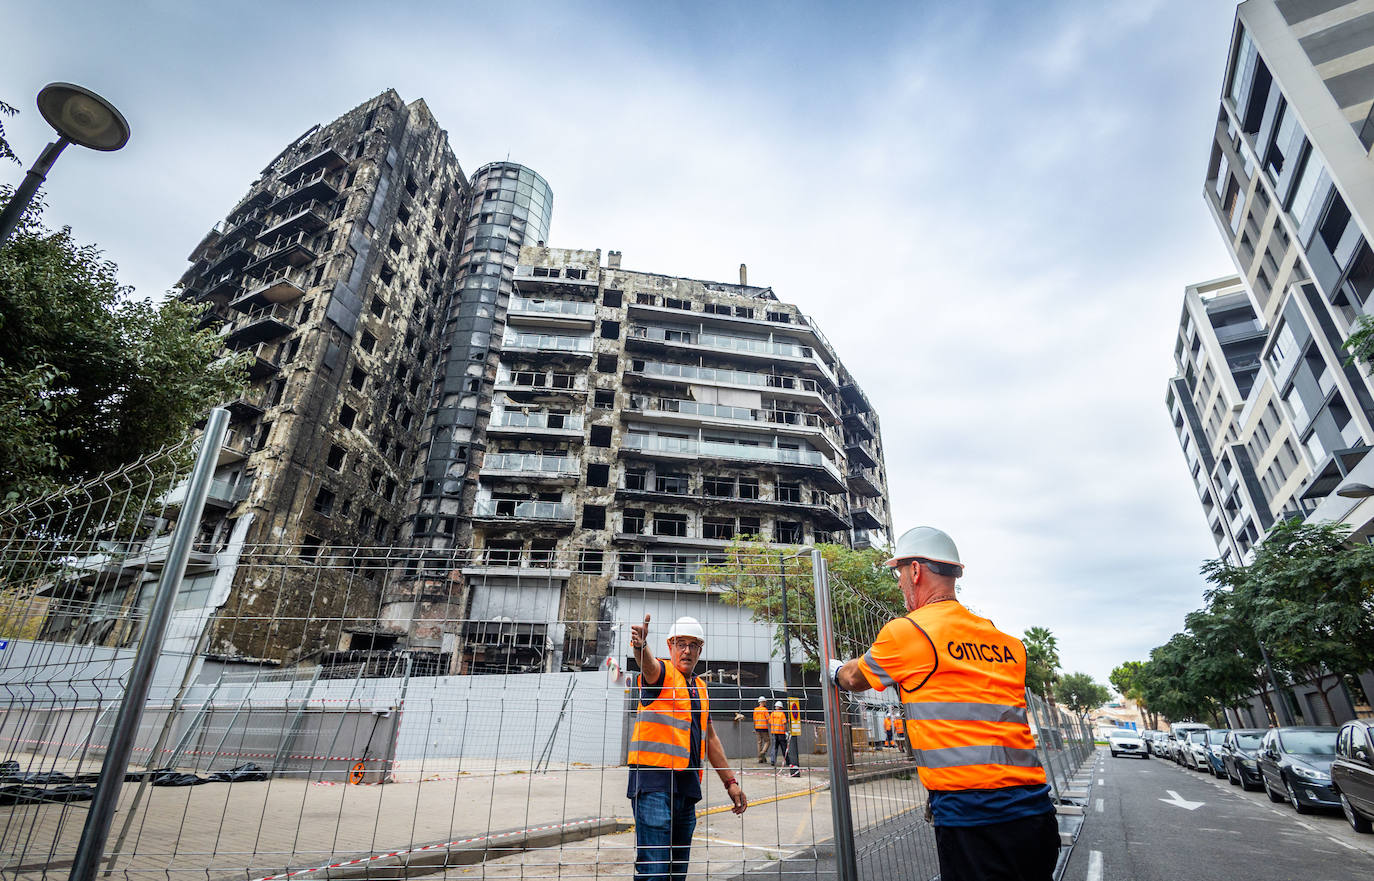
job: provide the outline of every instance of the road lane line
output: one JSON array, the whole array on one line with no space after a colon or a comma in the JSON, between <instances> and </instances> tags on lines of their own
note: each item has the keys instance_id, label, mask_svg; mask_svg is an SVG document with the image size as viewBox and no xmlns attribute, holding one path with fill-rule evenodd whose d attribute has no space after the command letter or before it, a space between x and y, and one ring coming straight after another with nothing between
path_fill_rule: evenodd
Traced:
<instances>
[{"instance_id":1,"label":"road lane line","mask_svg":"<svg viewBox=\"0 0 1374 881\"><path fill-rule=\"evenodd\" d=\"M1090 851L1087 871L1086 876L1086 881L1102 881L1103 875L1103 857L1101 851Z\"/></svg>"},{"instance_id":2,"label":"road lane line","mask_svg":"<svg viewBox=\"0 0 1374 881\"><path fill-rule=\"evenodd\" d=\"M1095 804L1094 808L1095 812L1102 813L1104 810L1104 799L1100 798L1095 799Z\"/></svg>"},{"instance_id":3,"label":"road lane line","mask_svg":"<svg viewBox=\"0 0 1374 881\"><path fill-rule=\"evenodd\" d=\"M1328 836L1329 840L1336 844L1337 844L1350 850L1360 851L1360 848L1336 838Z\"/></svg>"}]
</instances>

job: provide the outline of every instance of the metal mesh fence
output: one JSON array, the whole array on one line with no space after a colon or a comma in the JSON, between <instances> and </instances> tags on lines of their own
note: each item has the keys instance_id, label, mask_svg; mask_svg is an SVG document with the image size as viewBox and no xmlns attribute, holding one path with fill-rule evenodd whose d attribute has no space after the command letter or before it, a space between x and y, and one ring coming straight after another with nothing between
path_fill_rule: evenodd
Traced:
<instances>
[{"instance_id":1,"label":"metal mesh fence","mask_svg":"<svg viewBox=\"0 0 1374 881\"><path fill-rule=\"evenodd\" d=\"M570 878L632 875L636 852L626 759L639 694L628 626L650 618L649 645L664 657L666 629L682 614L702 621L707 645L696 671L707 683L711 724L751 805L736 817L712 769L706 768L688 876L729 878L762 872L799 877L846 877L836 853L851 842L859 877L934 878L939 872L922 790L899 724L889 736L882 721L900 708L893 692L846 695L836 738L828 737L820 670L824 635L831 632L843 659L862 655L885 623L903 612L894 588L838 566L821 586L831 609L827 628L818 627L817 578L811 554L737 546L710 553L666 551L614 560L490 548L419 552L401 548L246 545L222 529L208 536L192 557L139 724L100 870L126 878L270 879L444 874L485 877ZM74 494L0 513L0 639L0 774L0 875L17 878L67 877L147 613L189 451L181 448L147 463L120 493L82 491L101 500L81 511ZM1056 709L1034 708L1048 765L1065 792L1092 742ZM755 731L759 698L769 715L782 703L782 735Z\"/></svg>"}]
</instances>

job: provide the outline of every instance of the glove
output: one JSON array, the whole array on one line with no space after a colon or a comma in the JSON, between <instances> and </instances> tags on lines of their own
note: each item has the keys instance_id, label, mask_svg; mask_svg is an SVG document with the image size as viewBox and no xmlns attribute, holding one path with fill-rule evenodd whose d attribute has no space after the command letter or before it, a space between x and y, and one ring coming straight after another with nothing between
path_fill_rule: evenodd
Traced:
<instances>
[{"instance_id":1,"label":"glove","mask_svg":"<svg viewBox=\"0 0 1374 881\"><path fill-rule=\"evenodd\" d=\"M837 678L838 671L844 666L843 662L837 659L831 659L829 663L828 674L830 681L838 686L839 684Z\"/></svg>"}]
</instances>

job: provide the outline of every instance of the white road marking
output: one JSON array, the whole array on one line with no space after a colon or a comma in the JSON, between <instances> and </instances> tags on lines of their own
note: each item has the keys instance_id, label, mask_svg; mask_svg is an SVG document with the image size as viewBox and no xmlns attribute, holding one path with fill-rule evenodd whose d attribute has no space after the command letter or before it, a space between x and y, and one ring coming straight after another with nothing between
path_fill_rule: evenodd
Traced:
<instances>
[{"instance_id":1,"label":"white road marking","mask_svg":"<svg viewBox=\"0 0 1374 881\"><path fill-rule=\"evenodd\" d=\"M1337 844L1350 850L1360 850L1360 848L1336 838L1328 836L1329 840L1336 844Z\"/></svg>"},{"instance_id":2,"label":"white road marking","mask_svg":"<svg viewBox=\"0 0 1374 881\"><path fill-rule=\"evenodd\" d=\"M1101 851L1090 851L1087 871L1086 876L1086 881L1102 881L1103 875L1103 857Z\"/></svg>"},{"instance_id":3,"label":"white road marking","mask_svg":"<svg viewBox=\"0 0 1374 881\"><path fill-rule=\"evenodd\" d=\"M1094 811L1100 813L1104 811L1104 799L1100 798L1095 799Z\"/></svg>"},{"instance_id":4,"label":"white road marking","mask_svg":"<svg viewBox=\"0 0 1374 881\"><path fill-rule=\"evenodd\" d=\"M1166 790L1171 797L1167 799L1163 798L1159 799L1160 801L1192 811L1204 805L1206 802L1195 802L1184 799L1175 791L1170 790Z\"/></svg>"},{"instance_id":5,"label":"white road marking","mask_svg":"<svg viewBox=\"0 0 1374 881\"><path fill-rule=\"evenodd\" d=\"M1105 785L1105 779L1103 778L1099 778L1097 782L1098 782L1098 785Z\"/></svg>"}]
</instances>

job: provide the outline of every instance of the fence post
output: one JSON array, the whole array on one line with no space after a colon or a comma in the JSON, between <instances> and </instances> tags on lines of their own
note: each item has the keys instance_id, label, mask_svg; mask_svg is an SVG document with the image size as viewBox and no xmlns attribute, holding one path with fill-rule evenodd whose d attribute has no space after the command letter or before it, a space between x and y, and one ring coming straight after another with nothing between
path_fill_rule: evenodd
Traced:
<instances>
[{"instance_id":1,"label":"fence post","mask_svg":"<svg viewBox=\"0 0 1374 881\"><path fill-rule=\"evenodd\" d=\"M845 751L841 748L844 743L842 700L838 688L829 680L828 671L830 661L836 653L830 604L830 593L826 563L820 550L812 550L812 562L822 681L822 690L827 742L832 746L826 751L829 766L833 830L836 852L837 876L840 881L858 881L858 876Z\"/></svg>"},{"instance_id":2,"label":"fence post","mask_svg":"<svg viewBox=\"0 0 1374 881\"><path fill-rule=\"evenodd\" d=\"M108 837L155 668L200 522L229 420L229 412L221 407L210 411L198 454L189 477L184 504L173 531L167 556L102 765L96 791L88 812L69 877L71 881L92 881Z\"/></svg>"}]
</instances>

